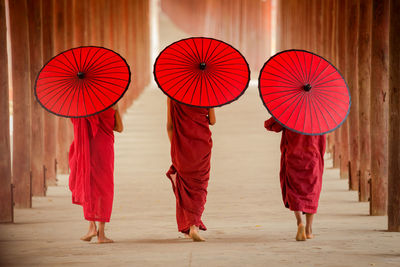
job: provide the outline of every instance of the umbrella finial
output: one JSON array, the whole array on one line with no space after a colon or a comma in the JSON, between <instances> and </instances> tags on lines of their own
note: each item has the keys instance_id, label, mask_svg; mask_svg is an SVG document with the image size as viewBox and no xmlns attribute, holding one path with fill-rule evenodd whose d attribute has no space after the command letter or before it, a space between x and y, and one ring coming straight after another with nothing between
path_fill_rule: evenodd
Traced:
<instances>
[{"instance_id":1,"label":"umbrella finial","mask_svg":"<svg viewBox=\"0 0 400 267\"><path fill-rule=\"evenodd\" d=\"M309 91L310 91L312 87L311 86L310 84L307 84L303 86L303 89L308 92Z\"/></svg>"},{"instance_id":2,"label":"umbrella finial","mask_svg":"<svg viewBox=\"0 0 400 267\"><path fill-rule=\"evenodd\" d=\"M83 79L85 76L86 75L82 72L78 72L77 75L79 79Z\"/></svg>"},{"instance_id":3,"label":"umbrella finial","mask_svg":"<svg viewBox=\"0 0 400 267\"><path fill-rule=\"evenodd\" d=\"M199 66L201 70L204 70L206 67L206 63L205 62L201 62Z\"/></svg>"}]
</instances>

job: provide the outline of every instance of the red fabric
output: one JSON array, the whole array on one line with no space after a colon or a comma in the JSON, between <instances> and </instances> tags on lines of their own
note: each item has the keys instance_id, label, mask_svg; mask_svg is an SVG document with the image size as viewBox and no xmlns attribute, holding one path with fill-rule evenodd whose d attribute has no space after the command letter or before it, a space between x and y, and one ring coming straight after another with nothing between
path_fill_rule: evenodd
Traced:
<instances>
[{"instance_id":1,"label":"red fabric","mask_svg":"<svg viewBox=\"0 0 400 267\"><path fill-rule=\"evenodd\" d=\"M171 101L171 115L173 123L173 136L171 144L171 153L172 165L167 173L167 177L171 180L176 199L176 215L179 232L188 233L191 225L196 225L202 230L207 230L201 219L206 199L210 168L210 164L212 144L211 133L209 128L208 109L191 107ZM176 187L172 180L176 177Z\"/></svg>"},{"instance_id":2,"label":"red fabric","mask_svg":"<svg viewBox=\"0 0 400 267\"><path fill-rule=\"evenodd\" d=\"M281 148L281 163L280 178L283 201L286 207L293 211L300 211L313 214L317 212L319 198L322 185L322 178L324 166L324 156L326 144L326 139L325 135L312 136L308 135L302 135L291 131L284 128L272 118L265 122L265 128L270 131L278 132L282 131Z\"/></svg>"},{"instance_id":3,"label":"red fabric","mask_svg":"<svg viewBox=\"0 0 400 267\"><path fill-rule=\"evenodd\" d=\"M83 206L85 220L94 221L109 222L112 209L114 189L113 179L114 163L114 138L113 129L115 124L114 109L109 109L99 114L84 118L71 118L74 128L74 140L70 147L69 160L71 171L69 179L69 187L72 193L72 202Z\"/></svg>"}]
</instances>

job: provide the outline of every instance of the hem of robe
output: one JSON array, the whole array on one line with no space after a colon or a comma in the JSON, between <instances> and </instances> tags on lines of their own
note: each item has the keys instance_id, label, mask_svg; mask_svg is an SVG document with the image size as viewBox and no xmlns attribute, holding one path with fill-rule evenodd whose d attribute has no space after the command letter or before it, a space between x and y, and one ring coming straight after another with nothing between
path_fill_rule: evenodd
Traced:
<instances>
[{"instance_id":1,"label":"hem of robe","mask_svg":"<svg viewBox=\"0 0 400 267\"><path fill-rule=\"evenodd\" d=\"M302 205L292 206L291 207L287 201L285 204L285 207L292 211L300 211L304 214L316 214L317 212L317 208L311 207L305 207Z\"/></svg>"},{"instance_id":2,"label":"hem of robe","mask_svg":"<svg viewBox=\"0 0 400 267\"><path fill-rule=\"evenodd\" d=\"M110 218L101 218L88 216L84 215L85 220L90 221L104 222L106 223L110 222ZM80 202L72 200L72 202L73 204L82 206L82 208L84 208L84 204Z\"/></svg>"},{"instance_id":3,"label":"hem of robe","mask_svg":"<svg viewBox=\"0 0 400 267\"><path fill-rule=\"evenodd\" d=\"M203 231L206 231L207 229L203 222L202 223L201 219L199 223L189 223L189 225L184 225L186 226L179 228L178 226L178 231L184 233L184 234L188 234L190 231L190 226L194 225ZM176 187L172 179L171 175L176 174L177 172L174 166L172 164L170 168L167 172L166 175L167 177L170 181L171 182L173 191L176 198L177 193L176 191ZM182 208L184 213L187 213L187 211L183 208Z\"/></svg>"}]
</instances>

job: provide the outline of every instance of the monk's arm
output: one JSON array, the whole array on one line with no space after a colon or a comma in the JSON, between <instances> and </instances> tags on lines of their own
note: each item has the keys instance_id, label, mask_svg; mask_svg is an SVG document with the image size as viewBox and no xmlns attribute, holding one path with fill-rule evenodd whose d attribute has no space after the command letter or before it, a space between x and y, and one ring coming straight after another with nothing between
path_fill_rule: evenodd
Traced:
<instances>
[{"instance_id":1,"label":"monk's arm","mask_svg":"<svg viewBox=\"0 0 400 267\"><path fill-rule=\"evenodd\" d=\"M167 131L170 142L172 142L173 131L173 127L172 118L170 113L171 105L171 101L169 97L167 100Z\"/></svg>"},{"instance_id":2,"label":"monk's arm","mask_svg":"<svg viewBox=\"0 0 400 267\"><path fill-rule=\"evenodd\" d=\"M113 108L115 111L115 123L114 128L113 130L118 132L122 132L123 130L123 125L121 117L119 111L118 106L117 104L113 106Z\"/></svg>"},{"instance_id":3,"label":"monk's arm","mask_svg":"<svg viewBox=\"0 0 400 267\"><path fill-rule=\"evenodd\" d=\"M214 125L216 122L216 118L214 108L211 108L210 107L208 116L209 122L210 125Z\"/></svg>"}]
</instances>

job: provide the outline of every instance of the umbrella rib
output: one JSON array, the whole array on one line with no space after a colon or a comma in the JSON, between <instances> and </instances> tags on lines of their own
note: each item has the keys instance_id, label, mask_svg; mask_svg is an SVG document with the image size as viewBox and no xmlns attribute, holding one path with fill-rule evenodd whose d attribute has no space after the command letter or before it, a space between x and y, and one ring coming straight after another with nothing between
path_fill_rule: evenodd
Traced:
<instances>
[{"instance_id":1,"label":"umbrella rib","mask_svg":"<svg viewBox=\"0 0 400 267\"><path fill-rule=\"evenodd\" d=\"M46 107L48 103L49 105L49 103L54 97L58 95L58 98L54 101L49 109L53 111L53 109L56 104L67 91L68 91L69 87L63 87L65 88L61 89L54 95L45 103L45 105Z\"/></svg>"},{"instance_id":2,"label":"umbrella rib","mask_svg":"<svg viewBox=\"0 0 400 267\"><path fill-rule=\"evenodd\" d=\"M295 95L299 94L295 92L292 92L287 94L279 96L278 97L268 101L269 102L264 102L267 104L271 103L272 102L281 98L289 96L294 94Z\"/></svg>"},{"instance_id":3,"label":"umbrella rib","mask_svg":"<svg viewBox=\"0 0 400 267\"><path fill-rule=\"evenodd\" d=\"M118 80L122 81L127 82L127 79L118 78L114 77L105 77L102 76L98 77L91 77L92 79L96 79L100 81L106 81L106 79Z\"/></svg>"},{"instance_id":4,"label":"umbrella rib","mask_svg":"<svg viewBox=\"0 0 400 267\"><path fill-rule=\"evenodd\" d=\"M322 106L331 118L335 123L336 125L337 123L336 121L331 114L327 109L325 105L322 103L325 101L323 101L316 96L315 95L313 96L320 104L320 106ZM321 114L323 114L322 111ZM328 127L329 129L329 126Z\"/></svg>"},{"instance_id":5,"label":"umbrella rib","mask_svg":"<svg viewBox=\"0 0 400 267\"><path fill-rule=\"evenodd\" d=\"M299 106L299 111L297 117L293 128L297 128L296 127L298 121L302 106L303 106L305 97L304 98L304 94L302 94L301 101L302 101L300 107Z\"/></svg>"},{"instance_id":6,"label":"umbrella rib","mask_svg":"<svg viewBox=\"0 0 400 267\"><path fill-rule=\"evenodd\" d=\"M331 90L321 89L319 88L321 87L316 87L318 88L314 88L314 91L319 92L325 92L329 93L338 94L346 97L347 99L349 96L350 95L340 92Z\"/></svg>"},{"instance_id":7,"label":"umbrella rib","mask_svg":"<svg viewBox=\"0 0 400 267\"><path fill-rule=\"evenodd\" d=\"M106 93L102 92L104 91L99 88L100 86L101 87L105 89L109 90L109 89L98 84L93 83L92 81L86 80L86 81L90 86L94 88L105 96L111 103L113 102ZM101 101L100 101L103 105L104 106L106 105ZM96 94L95 94L96 96L98 95ZM97 87L98 85L99 87Z\"/></svg>"},{"instance_id":8,"label":"umbrella rib","mask_svg":"<svg viewBox=\"0 0 400 267\"><path fill-rule=\"evenodd\" d=\"M336 78L338 79L334 79L327 81L314 85L314 86L318 86L326 84L333 81L342 80L342 78Z\"/></svg>"},{"instance_id":9,"label":"umbrella rib","mask_svg":"<svg viewBox=\"0 0 400 267\"><path fill-rule=\"evenodd\" d=\"M100 64L107 60L116 56L114 53L112 56L111 56L105 59L102 58L107 54L107 51L104 51L104 53L100 55L94 60L90 63L90 66L88 63L87 69L86 67L85 72L88 72L93 70L93 68L99 66L99 64ZM104 60L100 62L99 61L99 60Z\"/></svg>"},{"instance_id":10,"label":"umbrella rib","mask_svg":"<svg viewBox=\"0 0 400 267\"><path fill-rule=\"evenodd\" d=\"M82 66L82 69L85 70L86 62L88 58L89 54L92 49L93 48L89 48L88 50L88 54L87 52L86 57ZM84 49L79 50L81 51Z\"/></svg>"},{"instance_id":11,"label":"umbrella rib","mask_svg":"<svg viewBox=\"0 0 400 267\"><path fill-rule=\"evenodd\" d=\"M318 83L322 81L326 78L330 76L335 73L336 73L336 70L332 72L323 77L322 77L313 83L316 84L314 86L318 84Z\"/></svg>"},{"instance_id":12,"label":"umbrella rib","mask_svg":"<svg viewBox=\"0 0 400 267\"><path fill-rule=\"evenodd\" d=\"M116 55L112 55L111 57L103 59L102 61L95 63L92 64L91 67L86 70L86 72L91 72L97 70L102 69L102 68L107 66L107 67L113 64L118 63L122 60L119 57L117 60L110 62L106 63L106 61L107 61L115 57L116 57Z\"/></svg>"},{"instance_id":13,"label":"umbrella rib","mask_svg":"<svg viewBox=\"0 0 400 267\"><path fill-rule=\"evenodd\" d=\"M291 61L293 64L293 69L294 67L296 71L301 81L302 79L301 83L304 84L304 78L300 72L293 59L290 55L291 54L287 54L287 56Z\"/></svg>"},{"instance_id":14,"label":"umbrella rib","mask_svg":"<svg viewBox=\"0 0 400 267\"><path fill-rule=\"evenodd\" d=\"M43 70L39 73L43 74L41 73L50 73L48 74L54 73L61 74L65 77L69 77L74 76L73 73L69 72L62 72L51 70ZM40 77L39 78L40 80Z\"/></svg>"},{"instance_id":15,"label":"umbrella rib","mask_svg":"<svg viewBox=\"0 0 400 267\"><path fill-rule=\"evenodd\" d=\"M194 75L189 72L186 73L179 76L180 78L183 77L183 78L179 80L174 84L168 88L169 89L165 91L168 92L181 82L184 80L189 78ZM175 78L173 78L164 83L163 86L164 86L171 81L175 81L177 80L176 76ZM175 96L175 95L177 92L173 95Z\"/></svg>"},{"instance_id":16,"label":"umbrella rib","mask_svg":"<svg viewBox=\"0 0 400 267\"><path fill-rule=\"evenodd\" d=\"M47 105L51 100L62 92L66 91L68 88L68 84L66 84L60 87L58 87L54 89L50 92L48 92L43 96L46 96L52 93L52 92L56 92L55 94L48 99L46 103L43 104L46 106L47 106Z\"/></svg>"},{"instance_id":17,"label":"umbrella rib","mask_svg":"<svg viewBox=\"0 0 400 267\"><path fill-rule=\"evenodd\" d=\"M93 80L99 81L103 83L105 83L116 86L121 88L126 89L126 86L122 86L118 84L113 83L106 81L93 77L90 79Z\"/></svg>"},{"instance_id":18,"label":"umbrella rib","mask_svg":"<svg viewBox=\"0 0 400 267\"><path fill-rule=\"evenodd\" d=\"M346 110L345 110L339 105L338 105L334 102L325 96L321 94L319 95L315 95L322 98L326 100L325 102L326 102L327 103L326 101L328 101L334 105L338 108L342 110L344 112L346 112ZM335 113L340 117L340 116L336 111L335 109ZM344 103L346 104L345 101Z\"/></svg>"},{"instance_id":19,"label":"umbrella rib","mask_svg":"<svg viewBox=\"0 0 400 267\"><path fill-rule=\"evenodd\" d=\"M75 73L79 72L78 71L70 60L66 57L65 53L62 53L62 54L71 66L73 68L74 72ZM64 65L68 66L65 64L64 64Z\"/></svg>"},{"instance_id":20,"label":"umbrella rib","mask_svg":"<svg viewBox=\"0 0 400 267\"><path fill-rule=\"evenodd\" d=\"M271 85L260 85L261 88L269 87L273 88L277 87L282 88L294 88L299 89L299 87L295 86L285 86Z\"/></svg>"},{"instance_id":21,"label":"umbrella rib","mask_svg":"<svg viewBox=\"0 0 400 267\"><path fill-rule=\"evenodd\" d=\"M84 84L85 86L83 79L82 82L82 86L81 84L82 91L81 89L82 95L82 100L84 108L85 108L86 116L88 115L86 104L84 93L85 89L83 88L85 87Z\"/></svg>"},{"instance_id":22,"label":"umbrella rib","mask_svg":"<svg viewBox=\"0 0 400 267\"><path fill-rule=\"evenodd\" d=\"M242 58L240 57L234 58L230 58L223 60L222 59L234 53L235 52L230 52L232 53L225 54L217 58L215 56L214 59L212 61L208 61L209 64L212 64L218 66L223 65L221 66L225 65L220 63L225 63L229 61L236 60L242 60Z\"/></svg>"},{"instance_id":23,"label":"umbrella rib","mask_svg":"<svg viewBox=\"0 0 400 267\"><path fill-rule=\"evenodd\" d=\"M166 77L173 75L175 75L185 73L183 74L193 73L193 72L188 70L184 71L178 70L180 71L172 72L174 73L169 73L165 75L161 76L157 76L157 80L160 80ZM166 82L167 84L170 81L175 79L177 77L175 77L171 79Z\"/></svg>"},{"instance_id":24,"label":"umbrella rib","mask_svg":"<svg viewBox=\"0 0 400 267\"><path fill-rule=\"evenodd\" d=\"M192 53L189 53L189 50L187 50L182 46L178 43L177 44L179 47L187 53L187 55L191 56L191 59L192 57L194 63L198 62L198 60L200 59L196 58L196 56L192 48L185 42L184 41L185 45L187 45L188 46Z\"/></svg>"},{"instance_id":25,"label":"umbrella rib","mask_svg":"<svg viewBox=\"0 0 400 267\"><path fill-rule=\"evenodd\" d=\"M326 92L337 93L335 92L329 91L325 91L325 92L317 90L317 91L313 93L318 94L319 94L328 96L335 99L336 100L341 102L345 104L346 105L349 103L345 101L340 98L339 98L332 96L331 95L326 93Z\"/></svg>"},{"instance_id":26,"label":"umbrella rib","mask_svg":"<svg viewBox=\"0 0 400 267\"><path fill-rule=\"evenodd\" d=\"M73 86L71 86L69 91L66 97L65 97L63 102L58 112L61 113L61 111L70 95L71 95L72 89L75 88L78 81L76 79L73 84Z\"/></svg>"},{"instance_id":27,"label":"umbrella rib","mask_svg":"<svg viewBox=\"0 0 400 267\"><path fill-rule=\"evenodd\" d=\"M78 86L79 88L79 83L77 80L77 84L74 88L74 92L71 99L70 106L69 104L67 115L69 116L72 104L72 99L74 99Z\"/></svg>"},{"instance_id":28,"label":"umbrella rib","mask_svg":"<svg viewBox=\"0 0 400 267\"><path fill-rule=\"evenodd\" d=\"M183 53L182 51L175 49L177 48L171 47L169 49L176 51L176 52L181 54L184 58L181 59L186 59L190 62L192 63L196 63L195 58L191 55L184 49L180 46L178 45L181 49L185 51L187 53Z\"/></svg>"},{"instance_id":29,"label":"umbrella rib","mask_svg":"<svg viewBox=\"0 0 400 267\"><path fill-rule=\"evenodd\" d=\"M248 73L248 70L246 69L229 68L227 67L220 67L217 69L222 70L232 70L240 72Z\"/></svg>"},{"instance_id":30,"label":"umbrella rib","mask_svg":"<svg viewBox=\"0 0 400 267\"><path fill-rule=\"evenodd\" d=\"M207 59L208 53L212 43L212 39L209 43L209 45L205 55L204 56L203 60L206 61Z\"/></svg>"},{"instance_id":31,"label":"umbrella rib","mask_svg":"<svg viewBox=\"0 0 400 267\"><path fill-rule=\"evenodd\" d=\"M304 65L305 81L306 82L308 83L309 79L308 81L309 76L308 78L307 66L306 56L305 58L305 56L306 52L302 52Z\"/></svg>"},{"instance_id":32,"label":"umbrella rib","mask_svg":"<svg viewBox=\"0 0 400 267\"><path fill-rule=\"evenodd\" d=\"M201 38L201 61L204 62L204 57L203 52L204 48L203 50L204 46L204 40L205 39Z\"/></svg>"},{"instance_id":33,"label":"umbrella rib","mask_svg":"<svg viewBox=\"0 0 400 267\"><path fill-rule=\"evenodd\" d=\"M42 89L41 87L45 84L40 84L39 86L40 92L37 88L36 90L38 94L47 90L51 88L55 88L59 86L60 85L68 83L72 83L72 79L64 79L62 80L57 82L53 84L51 83L53 82L44 83L47 84L51 84L51 86L44 88Z\"/></svg>"},{"instance_id":34,"label":"umbrella rib","mask_svg":"<svg viewBox=\"0 0 400 267\"><path fill-rule=\"evenodd\" d=\"M322 60L322 58L318 57L319 61L317 66L312 74L312 76L310 78L309 82L311 85L312 80L313 81L316 74L319 68L320 64Z\"/></svg>"},{"instance_id":35,"label":"umbrella rib","mask_svg":"<svg viewBox=\"0 0 400 267\"><path fill-rule=\"evenodd\" d=\"M76 113L79 117L79 99L81 88L82 81L79 81L78 84L77 100L76 103Z\"/></svg>"},{"instance_id":36,"label":"umbrella rib","mask_svg":"<svg viewBox=\"0 0 400 267\"><path fill-rule=\"evenodd\" d=\"M66 87L71 85L73 83L66 83L60 86L52 87L53 88L45 93L39 93L37 94L42 96L40 97L44 97L50 94L51 94L56 91L60 89L61 88Z\"/></svg>"},{"instance_id":37,"label":"umbrella rib","mask_svg":"<svg viewBox=\"0 0 400 267\"><path fill-rule=\"evenodd\" d=\"M308 84L310 81L312 68L314 56L315 55L311 54L311 62L309 68L307 80Z\"/></svg>"},{"instance_id":38,"label":"umbrella rib","mask_svg":"<svg viewBox=\"0 0 400 267\"><path fill-rule=\"evenodd\" d=\"M241 92L242 90L238 88L231 83L222 77L225 77L221 75L220 75L217 73L212 73L211 75L228 83L229 84L238 91ZM237 81L233 79L234 78L226 77L234 81ZM231 94L233 97L234 95L228 90ZM227 89L226 86L225 88Z\"/></svg>"},{"instance_id":39,"label":"umbrella rib","mask_svg":"<svg viewBox=\"0 0 400 267\"><path fill-rule=\"evenodd\" d=\"M94 73L103 72L107 70L114 69L122 68L126 69L126 65L120 65L122 66L118 66L107 68L100 70L98 70L91 73ZM128 71L124 72L122 73L128 73L126 72Z\"/></svg>"},{"instance_id":40,"label":"umbrella rib","mask_svg":"<svg viewBox=\"0 0 400 267\"><path fill-rule=\"evenodd\" d=\"M302 98L303 94L298 94L296 98L296 99L293 100L290 105L288 105L284 111L277 117L279 119L282 115L283 114L288 110L291 105L296 102L296 104L294 108L286 121L285 124L287 124L297 107L301 100L301 96Z\"/></svg>"},{"instance_id":41,"label":"umbrella rib","mask_svg":"<svg viewBox=\"0 0 400 267\"><path fill-rule=\"evenodd\" d=\"M292 90L277 91L275 91L263 94L261 95L263 96L275 94L287 92L295 92L300 90L296 89L290 89Z\"/></svg>"},{"instance_id":42,"label":"umbrella rib","mask_svg":"<svg viewBox=\"0 0 400 267\"><path fill-rule=\"evenodd\" d=\"M226 51L223 50L221 51L217 54L213 56L214 57L207 62L210 63L210 64L216 62L218 62L214 64L222 63L220 62L226 62L224 61L219 61L222 59L230 55L235 53L237 51L232 51L226 54L223 54L222 56L221 54ZM240 57L236 59L241 59ZM220 57L219 55L221 55ZM230 58L229 60L231 60Z\"/></svg>"},{"instance_id":43,"label":"umbrella rib","mask_svg":"<svg viewBox=\"0 0 400 267\"><path fill-rule=\"evenodd\" d=\"M170 65L176 66L174 65L189 66L193 66L193 63L187 62L172 58L167 58L166 57L162 58L163 62L165 60L169 60L174 62L172 63L168 62L164 63L157 62L157 66L162 65L160 66L165 65L172 66ZM178 62L182 64L178 64L175 62Z\"/></svg>"},{"instance_id":44,"label":"umbrella rib","mask_svg":"<svg viewBox=\"0 0 400 267\"><path fill-rule=\"evenodd\" d=\"M214 84L216 80L221 86L225 88L225 92L226 91L231 94L232 97L236 97L233 94L220 80L222 80L229 84L240 92L240 90L219 75L214 73L210 73L210 77L211 75L213 78ZM221 93L225 98L227 101L227 98L221 89L218 87Z\"/></svg>"},{"instance_id":45,"label":"umbrella rib","mask_svg":"<svg viewBox=\"0 0 400 267\"><path fill-rule=\"evenodd\" d=\"M320 132L321 133L322 133L321 124L321 122L319 120L318 115L316 110L314 101L311 101L311 103L313 107L316 119L317 120ZM328 127L329 129L329 126Z\"/></svg>"},{"instance_id":46,"label":"umbrella rib","mask_svg":"<svg viewBox=\"0 0 400 267\"><path fill-rule=\"evenodd\" d=\"M276 80L264 78L261 78L261 80L266 81L270 81L282 84L286 84L289 85L294 88L299 88L301 87L291 84L293 83L284 82L281 80Z\"/></svg>"},{"instance_id":47,"label":"umbrella rib","mask_svg":"<svg viewBox=\"0 0 400 267\"><path fill-rule=\"evenodd\" d=\"M330 66L329 64L326 66L325 67L316 77L313 77L313 79L310 83L314 84L314 80L315 82L319 77L319 75L320 77L322 73L326 71L325 70Z\"/></svg>"},{"instance_id":48,"label":"umbrella rib","mask_svg":"<svg viewBox=\"0 0 400 267\"><path fill-rule=\"evenodd\" d=\"M276 106L272 109L271 108L271 112L275 110L276 109L289 101L298 95L299 94L294 94L294 95L282 102L278 105Z\"/></svg>"},{"instance_id":49,"label":"umbrella rib","mask_svg":"<svg viewBox=\"0 0 400 267\"><path fill-rule=\"evenodd\" d=\"M197 46L193 38L191 39L195 47L195 50L198 56L200 62L202 62L202 58L199 53Z\"/></svg>"},{"instance_id":50,"label":"umbrella rib","mask_svg":"<svg viewBox=\"0 0 400 267\"><path fill-rule=\"evenodd\" d=\"M185 97L190 88L194 82L196 80L198 83L197 77L198 79L199 73L194 74L193 72L191 75L193 78L190 84L186 90L184 94L181 99L183 100ZM179 91L183 88L181 87L178 91ZM195 86L196 88L197 84L196 82L196 86Z\"/></svg>"},{"instance_id":51,"label":"umbrella rib","mask_svg":"<svg viewBox=\"0 0 400 267\"><path fill-rule=\"evenodd\" d=\"M88 93L89 96L89 89L92 93L98 100L103 106L105 109L106 107L106 106L97 95L94 91L93 88L90 88L92 87L87 85L88 82L84 81L84 85ZM91 101L94 109L94 110L98 111L97 110L92 99L90 98ZM111 99L110 102L112 102Z\"/></svg>"},{"instance_id":52,"label":"umbrella rib","mask_svg":"<svg viewBox=\"0 0 400 267\"><path fill-rule=\"evenodd\" d=\"M68 68L66 69L65 69L59 66L55 65L52 65L50 64L54 62L50 62L49 61L48 67L54 67L62 70L66 72L67 73L75 74L75 70L71 68L71 67L67 65L63 62L58 59L59 58L54 58L54 61L60 62L62 64Z\"/></svg>"},{"instance_id":53,"label":"umbrella rib","mask_svg":"<svg viewBox=\"0 0 400 267\"><path fill-rule=\"evenodd\" d=\"M218 105L220 102L218 100L218 99L212 84L211 83L211 82L208 76L205 76L207 81L208 81L208 83L210 86L214 94L216 101L217 99ZM210 101L209 104L210 106Z\"/></svg>"},{"instance_id":54,"label":"umbrella rib","mask_svg":"<svg viewBox=\"0 0 400 267\"><path fill-rule=\"evenodd\" d=\"M193 72L193 70L186 67L176 67L178 68L169 69L165 69L157 70L158 73L161 72L169 71L174 70L178 70L180 71L185 70Z\"/></svg>"},{"instance_id":55,"label":"umbrella rib","mask_svg":"<svg viewBox=\"0 0 400 267\"><path fill-rule=\"evenodd\" d=\"M184 81L185 80L186 80L179 88L179 89L175 91L175 93L171 96L174 97L175 97L179 91L183 88L183 86L187 84L194 75L193 73L189 73L187 74L181 79L173 85L170 87L169 88L166 92L168 92L180 83ZM171 79L174 80L176 79Z\"/></svg>"},{"instance_id":56,"label":"umbrella rib","mask_svg":"<svg viewBox=\"0 0 400 267\"><path fill-rule=\"evenodd\" d=\"M308 98L307 94L304 95L305 99L305 104L304 113L303 128L302 132L304 133L305 132L306 118L307 112Z\"/></svg>"},{"instance_id":57,"label":"umbrella rib","mask_svg":"<svg viewBox=\"0 0 400 267\"><path fill-rule=\"evenodd\" d=\"M89 61L86 66L85 65L83 70L85 73L90 65L91 67L91 64L93 60L99 51L102 51L102 49L98 48L100 49L97 49L93 55L91 57ZM104 51L102 52L104 52L101 56L105 55L108 52Z\"/></svg>"},{"instance_id":58,"label":"umbrella rib","mask_svg":"<svg viewBox=\"0 0 400 267\"><path fill-rule=\"evenodd\" d=\"M102 85L98 83L93 79L89 80L91 81L87 81L89 82L97 85L113 93L114 93L114 94L119 96L119 94L110 89L109 88ZM103 83L105 83L104 81Z\"/></svg>"},{"instance_id":59,"label":"umbrella rib","mask_svg":"<svg viewBox=\"0 0 400 267\"><path fill-rule=\"evenodd\" d=\"M71 79L75 77L71 76L48 76L46 77L40 77L39 80L45 80L55 78L66 78Z\"/></svg>"},{"instance_id":60,"label":"umbrella rib","mask_svg":"<svg viewBox=\"0 0 400 267\"><path fill-rule=\"evenodd\" d=\"M197 53L196 54L196 50L195 52L192 47L188 44L189 40L185 40L187 41L183 42L188 48L189 46L189 48L196 59L197 62L200 62L200 59ZM192 40L194 39L189 39Z\"/></svg>"},{"instance_id":61,"label":"umbrella rib","mask_svg":"<svg viewBox=\"0 0 400 267\"><path fill-rule=\"evenodd\" d=\"M297 54L297 51L294 52L298 61L300 68L301 74L302 72L304 82L307 82L306 77L305 70L304 72L303 67Z\"/></svg>"},{"instance_id":62,"label":"umbrella rib","mask_svg":"<svg viewBox=\"0 0 400 267\"><path fill-rule=\"evenodd\" d=\"M77 67L77 71L80 72L79 66L76 58L74 52L74 50L71 50L71 52L75 61Z\"/></svg>"},{"instance_id":63,"label":"umbrella rib","mask_svg":"<svg viewBox=\"0 0 400 267\"><path fill-rule=\"evenodd\" d=\"M264 73L277 77L281 79L294 86L299 86L291 82L291 80L288 80L276 74L271 73L266 71L264 71Z\"/></svg>"},{"instance_id":64,"label":"umbrella rib","mask_svg":"<svg viewBox=\"0 0 400 267\"><path fill-rule=\"evenodd\" d=\"M300 83L301 85L301 82L297 80L296 76L295 78L289 71L288 73L293 77L294 77L294 80L289 76L286 78L290 78L288 79L295 84L296 82L296 81ZM286 75L288 74L283 72L283 71L276 68L272 65L272 64L267 66L270 68L276 69L274 70L281 72L279 73L286 74ZM287 71L286 68L285 70Z\"/></svg>"},{"instance_id":65,"label":"umbrella rib","mask_svg":"<svg viewBox=\"0 0 400 267\"><path fill-rule=\"evenodd\" d=\"M274 58L272 59L277 63L283 68L285 69L288 74L290 74L290 76L291 76L300 84L302 84L300 80L298 79L297 75L295 75L293 70L291 68L292 72L290 71L278 61ZM278 68L273 67L275 69L281 72L283 71L276 69ZM272 67L272 64L271 65L267 65L267 67ZM289 66L291 69L290 65Z\"/></svg>"},{"instance_id":66,"label":"umbrella rib","mask_svg":"<svg viewBox=\"0 0 400 267\"><path fill-rule=\"evenodd\" d=\"M191 102L192 103L193 102L193 98L198 84L199 80L198 78L197 78L196 85L194 89L192 95L190 103ZM199 72L197 75L197 77L201 74Z\"/></svg>"},{"instance_id":67,"label":"umbrella rib","mask_svg":"<svg viewBox=\"0 0 400 267\"><path fill-rule=\"evenodd\" d=\"M212 81L221 94L225 99L225 101L228 101L228 99L223 92L220 87L220 86L217 85L216 81L227 90L227 88L217 79L214 80L213 78L212 80L210 76L210 85ZM213 90L215 95L219 105L220 102L218 100L218 99L214 90L213 88ZM212 77L212 74L211 75Z\"/></svg>"},{"instance_id":68,"label":"umbrella rib","mask_svg":"<svg viewBox=\"0 0 400 267\"><path fill-rule=\"evenodd\" d=\"M206 57L207 62L209 62L211 60L214 53L219 46L220 46L221 42L218 42L216 47L214 47L213 51L211 53L207 59Z\"/></svg>"}]
</instances>

